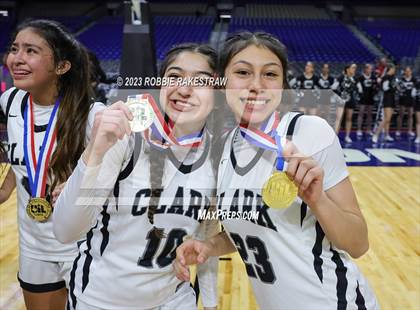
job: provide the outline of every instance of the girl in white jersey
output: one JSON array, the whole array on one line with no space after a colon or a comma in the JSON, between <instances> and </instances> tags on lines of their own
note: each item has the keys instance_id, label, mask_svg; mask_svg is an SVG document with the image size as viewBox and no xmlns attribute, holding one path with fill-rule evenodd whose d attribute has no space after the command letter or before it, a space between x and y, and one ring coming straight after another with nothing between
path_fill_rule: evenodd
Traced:
<instances>
[{"instance_id":1,"label":"girl in white jersey","mask_svg":"<svg viewBox=\"0 0 420 310\"><path fill-rule=\"evenodd\" d=\"M196 299L191 286L176 279L171 263L175 256L175 250L185 237L197 234L204 238L218 233L217 222L201 222L198 218L199 211L208 207L215 190L215 177L214 168L219 161L210 161L211 146L209 134L204 125L213 107L213 88L208 86L181 85L173 84L160 90L160 102L165 112L166 118L155 117L155 123L166 124L177 142L169 146L169 140L156 140L157 134L148 129L142 134L131 134L129 122L133 117L122 101L112 105L96 117L92 139L58 199L54 217L54 232L61 242L71 242L85 236L86 240L79 244L79 254L75 261L71 274L69 306L74 309L196 309ZM216 55L213 49L204 45L187 44L176 47L169 51L161 67L160 77L168 78L209 78L215 74ZM217 303L216 286L217 258L198 271L203 304L206 308L215 307ZM194 141L192 147L181 146L187 136ZM169 147L162 148L162 142Z\"/></svg>"},{"instance_id":2,"label":"girl in white jersey","mask_svg":"<svg viewBox=\"0 0 420 310\"><path fill-rule=\"evenodd\" d=\"M77 253L77 244L62 245L54 236L52 230L52 216L51 193L57 185L66 181L85 147L85 139L89 121L93 121L91 105L87 53L80 43L66 30L54 21L36 20L23 23L18 28L16 34L13 38L7 62L15 86L5 92L0 99L0 105L7 118L8 148L9 161L16 177L19 230L19 269L18 278L23 291L26 307L30 309L61 309L65 307L67 293L65 283L72 263Z\"/></svg>"},{"instance_id":3,"label":"girl in white jersey","mask_svg":"<svg viewBox=\"0 0 420 310\"><path fill-rule=\"evenodd\" d=\"M177 257L174 266L180 279L188 278L188 264L203 263L208 257L221 255L238 250L243 260L258 303L261 309L373 309L378 307L376 300L366 281L348 255L359 257L368 250L367 226L359 209L348 175L342 151L337 138L328 124L316 116L300 116L296 113L282 114L279 124L265 134L270 135L276 132L286 132L292 142L287 144L282 154L288 160L287 175L298 188L298 197L285 209L269 208L263 200L261 190L265 182L276 169L276 152L262 150L252 142L242 125L228 135L218 174L218 207L224 211L259 211L259 219L249 220L228 218L222 222L226 231L206 241L188 240L177 249ZM281 89L288 88L285 76L287 69L285 49L277 39L266 33L251 33L245 32L233 36L226 41L220 60L221 72L227 77L226 92L227 102L239 122L256 131L267 119L271 120L280 103ZM303 154L311 154L329 137L333 137L331 145L309 158Z\"/></svg>"}]
</instances>

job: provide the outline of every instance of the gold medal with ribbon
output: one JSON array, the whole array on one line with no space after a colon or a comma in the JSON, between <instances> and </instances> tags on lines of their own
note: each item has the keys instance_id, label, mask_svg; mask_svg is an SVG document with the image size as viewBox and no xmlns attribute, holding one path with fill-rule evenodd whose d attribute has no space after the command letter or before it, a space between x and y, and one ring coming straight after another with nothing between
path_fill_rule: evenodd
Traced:
<instances>
[{"instance_id":1,"label":"gold medal with ribbon","mask_svg":"<svg viewBox=\"0 0 420 310\"><path fill-rule=\"evenodd\" d=\"M51 156L53 152L56 142L56 131L57 113L61 99L58 98L51 113L40 149L35 144L35 135L34 128L35 124L33 107L32 96L30 95L24 111L24 134L23 145L26 169L27 172L31 198L30 198L26 207L26 214L32 219L38 222L46 222L52 214L53 209L51 205L46 199L48 171ZM39 154L35 151L39 149Z\"/></svg>"},{"instance_id":2,"label":"gold medal with ribbon","mask_svg":"<svg viewBox=\"0 0 420 310\"><path fill-rule=\"evenodd\" d=\"M26 212L29 217L36 221L41 222L46 222L52 213L52 207L50 203L44 198L31 198L28 203L26 208Z\"/></svg>"},{"instance_id":3,"label":"gold medal with ribbon","mask_svg":"<svg viewBox=\"0 0 420 310\"><path fill-rule=\"evenodd\" d=\"M271 117L258 128L249 127L245 124L240 124L240 130L243 137L251 143L259 147L277 152L277 157L276 170L264 184L262 190L262 197L265 204L272 208L286 208L290 206L292 202L296 199L298 191L296 186L294 184L287 176L285 172L287 163L285 162L282 154L284 146L287 142L286 138L279 135L277 128L279 124L279 115L276 111Z\"/></svg>"}]
</instances>

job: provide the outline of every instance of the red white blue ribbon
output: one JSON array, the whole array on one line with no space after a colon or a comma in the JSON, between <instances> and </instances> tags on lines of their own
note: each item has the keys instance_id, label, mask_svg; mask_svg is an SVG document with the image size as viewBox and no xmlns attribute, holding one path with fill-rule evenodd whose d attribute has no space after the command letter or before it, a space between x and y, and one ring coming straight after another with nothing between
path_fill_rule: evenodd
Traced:
<instances>
[{"instance_id":1,"label":"red white blue ribbon","mask_svg":"<svg viewBox=\"0 0 420 310\"><path fill-rule=\"evenodd\" d=\"M56 101L54 107L48 122L47 129L45 133L41 148L37 157L35 146L35 122L34 117L32 96L30 95L24 111L24 152L26 169L27 169L31 197L35 197L44 198L46 194L46 185L48 174L48 169L51 156L56 144L56 131L57 113L60 102L59 98Z\"/></svg>"},{"instance_id":2,"label":"red white blue ribbon","mask_svg":"<svg viewBox=\"0 0 420 310\"><path fill-rule=\"evenodd\" d=\"M203 139L203 135L204 127L201 131L191 134L190 134L177 138L173 135L174 122L170 120L167 122L162 114L159 109L153 97L149 94L143 94L141 99L147 99L151 105L156 116L153 123L150 128L146 129L143 134L145 138L150 144L159 148L164 149L168 148L172 145L176 145L188 147L198 147L201 143Z\"/></svg>"},{"instance_id":3,"label":"red white blue ribbon","mask_svg":"<svg viewBox=\"0 0 420 310\"><path fill-rule=\"evenodd\" d=\"M241 135L250 143L264 149L275 151L277 152L277 162L276 167L278 171L283 171L285 164L284 159L282 155L283 147L287 142L286 137L281 137L278 133L277 128L280 122L280 117L278 112L274 112L267 121L262 124L260 128L250 127L249 124L241 123L239 127Z\"/></svg>"}]
</instances>

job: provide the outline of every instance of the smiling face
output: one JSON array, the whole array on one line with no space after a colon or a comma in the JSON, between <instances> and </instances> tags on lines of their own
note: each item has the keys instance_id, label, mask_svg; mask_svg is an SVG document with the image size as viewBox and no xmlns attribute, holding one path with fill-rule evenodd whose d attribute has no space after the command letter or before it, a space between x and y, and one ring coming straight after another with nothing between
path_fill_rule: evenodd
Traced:
<instances>
[{"instance_id":1,"label":"smiling face","mask_svg":"<svg viewBox=\"0 0 420 310\"><path fill-rule=\"evenodd\" d=\"M268 49L262 46L250 45L239 52L230 60L225 70L225 75L227 79L226 90L226 98L228 104L234 113L238 121L248 123L254 126L258 126L272 114L280 103L282 95L283 83L283 67L279 58L272 52Z\"/></svg>"},{"instance_id":2,"label":"smiling face","mask_svg":"<svg viewBox=\"0 0 420 310\"><path fill-rule=\"evenodd\" d=\"M34 31L30 28L25 28L18 33L10 49L7 60L7 65L9 69L15 85L18 88L33 93L45 92L52 87L56 87L58 76L55 70L55 68L53 52L46 41Z\"/></svg>"},{"instance_id":3,"label":"smiling face","mask_svg":"<svg viewBox=\"0 0 420 310\"><path fill-rule=\"evenodd\" d=\"M180 85L162 87L160 94L160 100L162 107L171 120L175 122L175 127L186 127L192 131L200 130L203 126L207 117L213 109L214 101L214 97L213 88L209 86L205 86L201 87L192 85ZM212 77L214 73L209 64L207 57L199 53L186 51L179 54L168 66L164 74L165 78L172 78L176 80L180 78L184 79L193 78L207 78Z\"/></svg>"}]
</instances>

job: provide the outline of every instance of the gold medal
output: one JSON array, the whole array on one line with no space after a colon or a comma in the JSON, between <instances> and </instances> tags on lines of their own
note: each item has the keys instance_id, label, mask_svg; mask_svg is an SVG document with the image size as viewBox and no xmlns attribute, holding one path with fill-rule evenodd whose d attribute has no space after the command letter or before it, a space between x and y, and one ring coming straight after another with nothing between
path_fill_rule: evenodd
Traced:
<instances>
[{"instance_id":1,"label":"gold medal","mask_svg":"<svg viewBox=\"0 0 420 310\"><path fill-rule=\"evenodd\" d=\"M28 203L26 209L26 211L29 217L38 222L46 222L50 216L52 212L52 207L48 201L44 198L31 198Z\"/></svg>"},{"instance_id":2,"label":"gold medal","mask_svg":"<svg viewBox=\"0 0 420 310\"><path fill-rule=\"evenodd\" d=\"M265 183L262 190L262 194L263 200L265 204L272 208L287 208L295 200L297 196L298 190L294 183L290 180L284 172L276 171L271 176Z\"/></svg>"},{"instance_id":3,"label":"gold medal","mask_svg":"<svg viewBox=\"0 0 420 310\"><path fill-rule=\"evenodd\" d=\"M142 98L139 96L128 96L126 104L132 113L133 115L133 120L129 122L133 132L141 132L145 130L151 126L153 122L155 115L153 109L149 103L147 99Z\"/></svg>"}]
</instances>

